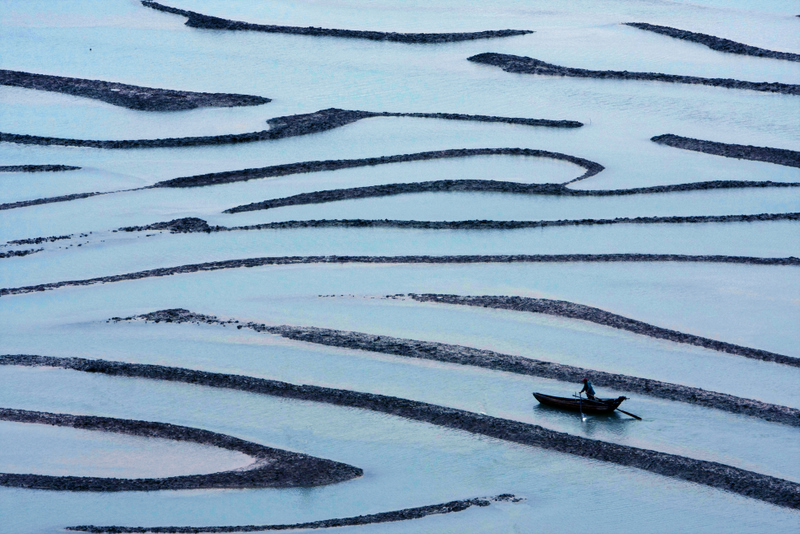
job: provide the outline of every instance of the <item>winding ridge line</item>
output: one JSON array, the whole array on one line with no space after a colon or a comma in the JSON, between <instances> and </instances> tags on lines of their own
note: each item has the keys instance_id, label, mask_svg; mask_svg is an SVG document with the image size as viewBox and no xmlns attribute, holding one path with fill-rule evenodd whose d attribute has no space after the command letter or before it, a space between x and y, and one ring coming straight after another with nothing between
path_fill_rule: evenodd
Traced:
<instances>
[{"instance_id":1,"label":"winding ridge line","mask_svg":"<svg viewBox=\"0 0 800 534\"><path fill-rule=\"evenodd\" d=\"M369 410L512 442L639 469L661 475L701 484L792 509L800 509L800 484L722 464L585 438L551 430L539 426L396 397L316 386L295 384L240 375L223 374L172 367L74 358L50 358L38 356L7 357L2 360L17 359L20 365L61 367L81 371L81 367L88 367L92 372L120 376L161 380L242 391L285 398L318 402L339 406Z\"/></svg>"},{"instance_id":2,"label":"winding ridge line","mask_svg":"<svg viewBox=\"0 0 800 534\"><path fill-rule=\"evenodd\" d=\"M716 51L735 54L776 59L791 61L795 62L800 61L800 54L775 51L761 48L706 34L677 29L671 27L655 25L647 23L624 23L625 25L679 39L701 44Z\"/></svg>"},{"instance_id":3,"label":"winding ridge line","mask_svg":"<svg viewBox=\"0 0 800 534\"><path fill-rule=\"evenodd\" d=\"M226 435L200 429L164 423L93 416L85 416L0 408L0 420L27 423L33 423L131 435L149 438L160 438L208 445L242 453L256 460L248 468L201 475L192 475L157 478L137 478L133 479L97 477L60 476L0 473L0 486L66 491L83 491L104 492L223 488L308 487L345 481L364 475L361 469L341 463L265 446ZM94 372L91 361L84 360L83 372Z\"/></svg>"},{"instance_id":4,"label":"winding ridge line","mask_svg":"<svg viewBox=\"0 0 800 534\"><path fill-rule=\"evenodd\" d=\"M519 502L524 500L510 494L503 494L498 496L460 500L433 505L411 508L388 512L294 524L192 527L185 526L157 527L96 526L92 525L67 527L66 530L96 533L149 533L182 534L247 532L305 529L315 529L372 524L419 519L430 515L451 513L463 511L473 506L485 507L495 502Z\"/></svg>"},{"instance_id":5,"label":"winding ridge line","mask_svg":"<svg viewBox=\"0 0 800 534\"><path fill-rule=\"evenodd\" d=\"M330 264L359 263L364 264L461 264L484 263L561 263L584 262L610 263L615 262L663 262L722 263L781 266L800 266L800 258L793 257L779 258L768 258L737 256L707 255L649 254L622 254L573 254L551 255L471 255L435 256L295 256L250 258L183 265L87 279L65 281L12 288L0 288L0 297L52 290L64 287L75 287L176 275L239 268L251 268L271 265Z\"/></svg>"},{"instance_id":6,"label":"winding ridge line","mask_svg":"<svg viewBox=\"0 0 800 534\"><path fill-rule=\"evenodd\" d=\"M82 167L65 165L54 165L46 164L44 165L14 165L0 166L0 172L26 172L30 173L39 172L54 172L78 170Z\"/></svg>"},{"instance_id":7,"label":"winding ridge line","mask_svg":"<svg viewBox=\"0 0 800 534\"><path fill-rule=\"evenodd\" d=\"M220 93L193 92L144 87L114 82L47 75L8 70L0 70L0 85L12 86L44 91L56 92L104 101L110 104L142 111L176 111L207 107L231 107L260 105L271 101L267 98L248 95Z\"/></svg>"},{"instance_id":8,"label":"winding ridge line","mask_svg":"<svg viewBox=\"0 0 800 534\"><path fill-rule=\"evenodd\" d=\"M573 181L585 179L600 173L605 168L598 163L582 158L561 153L542 150L521 148L475 148L471 149L452 149L358 159L310 161L258 168L254 168L177 178L156 183L152 187L197 187L230 183L265 178L379 165L404 162L496 155L539 157L570 162L586 169L585 173Z\"/></svg>"},{"instance_id":9,"label":"winding ridge line","mask_svg":"<svg viewBox=\"0 0 800 534\"><path fill-rule=\"evenodd\" d=\"M800 152L792 150L723 143L684 137L672 134L666 134L652 137L651 141L672 147L732 158L764 162L793 167L800 167Z\"/></svg>"},{"instance_id":10,"label":"winding ridge line","mask_svg":"<svg viewBox=\"0 0 800 534\"><path fill-rule=\"evenodd\" d=\"M10 142L20 144L67 146L106 149L131 149L188 147L233 144L274 140L322 132L344 126L362 119L378 117L403 117L510 124L562 128L577 128L583 126L581 122L565 120L556 120L439 113L408 113L374 112L329 108L312 113L278 117L267 120L270 129L256 132L211 136L129 140L84 140L6 133L0 133L0 141Z\"/></svg>"},{"instance_id":11,"label":"winding ridge line","mask_svg":"<svg viewBox=\"0 0 800 534\"><path fill-rule=\"evenodd\" d=\"M212 316L197 314L184 309L160 310L135 317L109 319L114 322L140 320L148 322L187 323L215 325L234 325L238 329L247 328L257 332L273 334L297 341L411 358L423 359L486 368L492 370L578 383L589 374L594 383L617 390L717 409L731 413L755 417L769 421L794 426L800 426L800 410L792 408L676 384L589 369L457 345L314 327L300 327L287 325L271 326L253 322L244 323L234 319L224 321Z\"/></svg>"},{"instance_id":12,"label":"winding ridge line","mask_svg":"<svg viewBox=\"0 0 800 534\"><path fill-rule=\"evenodd\" d=\"M229 230L295 229L302 228L391 228L437 230L510 230L532 228L608 225L617 224L680 224L750 222L761 221L800 221L800 212L793 213L705 216L623 217L612 219L596 219L521 221L468 220L456 221L380 220L353 219L293 220L230 228ZM258 209L246 206L226 210L226 214Z\"/></svg>"},{"instance_id":13,"label":"winding ridge line","mask_svg":"<svg viewBox=\"0 0 800 534\"><path fill-rule=\"evenodd\" d=\"M740 89L791 95L800 95L800 85L771 82L754 82L729 79L699 77L647 72L609 71L601 71L564 67L547 63L543 61L528 57L494 53L483 53L468 58L469 61L500 67L503 71L514 73L569 77L626 80L639 80L714 86L732 89Z\"/></svg>"},{"instance_id":14,"label":"winding ridge line","mask_svg":"<svg viewBox=\"0 0 800 534\"><path fill-rule=\"evenodd\" d=\"M243 211L264 210L288 206L317 204L347 200L433 192L489 192L530 195L585 197L623 196L641 194L655 194L725 189L780 187L799 187L800 183L737 181L710 181L671 185L611 190L591 190L571 189L560 183L534 184L494 180L464 180L442 180L422 182L401 183L323 190L266 200L229 209L225 213L234 213L238 210Z\"/></svg>"},{"instance_id":15,"label":"winding ridge line","mask_svg":"<svg viewBox=\"0 0 800 534\"><path fill-rule=\"evenodd\" d=\"M513 30L509 29L474 32L446 33L404 33L335 29L329 29L313 27L302 27L256 24L219 18L163 5L149 0L141 0L144 6L164 12L188 17L187 26L197 28L219 30L250 31L328 37L366 39L376 41L385 41L412 44L426 44L456 42L462 41L516 36L534 33L529 30Z\"/></svg>"},{"instance_id":16,"label":"winding ridge line","mask_svg":"<svg viewBox=\"0 0 800 534\"><path fill-rule=\"evenodd\" d=\"M594 307L572 302L548 299L511 296L465 296L442 294L408 294L409 297L418 302L430 302L546 314L591 322L645 336L687 344L753 359L800 367L800 359L759 349L751 348L660 327L616 314Z\"/></svg>"}]
</instances>

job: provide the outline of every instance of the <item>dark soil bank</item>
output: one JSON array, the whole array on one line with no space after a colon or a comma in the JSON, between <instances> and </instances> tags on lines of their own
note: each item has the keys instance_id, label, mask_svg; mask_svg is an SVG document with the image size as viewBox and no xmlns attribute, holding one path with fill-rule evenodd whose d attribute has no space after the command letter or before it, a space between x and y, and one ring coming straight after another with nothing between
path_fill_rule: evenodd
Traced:
<instances>
[{"instance_id":1,"label":"dark soil bank","mask_svg":"<svg viewBox=\"0 0 800 534\"><path fill-rule=\"evenodd\" d=\"M636 468L662 475L697 483L789 508L800 509L800 484L722 464L590 439L550 430L539 426L395 397L315 386L294 384L246 376L215 373L170 367L74 358L52 358L36 356L5 356L0 362L17 365L52 366L121 376L173 381L323 403L378 412L503 440ZM160 311L163 320L195 320L183 310Z\"/></svg>"},{"instance_id":2,"label":"dark soil bank","mask_svg":"<svg viewBox=\"0 0 800 534\"><path fill-rule=\"evenodd\" d=\"M697 223L716 223L800 220L800 212L794 213L709 216L679 216L619 218L613 219L591 219L544 221L502 221L480 220L450 221L384 220L366 220L362 219L346 220L323 220L285 221L234 228L230 230L252 230L314 228L386 228L440 230L508 230L532 228L608 225L615 224L674 224ZM234 208L225 212L229 213L252 210Z\"/></svg>"},{"instance_id":3,"label":"dark soil bank","mask_svg":"<svg viewBox=\"0 0 800 534\"><path fill-rule=\"evenodd\" d=\"M0 166L0 172L27 172L31 173L38 172L55 172L77 170L81 169L81 167L62 165L10 165L8 166Z\"/></svg>"},{"instance_id":4,"label":"dark soil bank","mask_svg":"<svg viewBox=\"0 0 800 534\"><path fill-rule=\"evenodd\" d=\"M729 181L715 181L615 190L589 190L571 189L562 184L531 184L493 180L439 180L425 182L403 183L325 190L272 199L226 210L226 212L263 210L287 206L317 204L347 200L390 196L408 194L438 192L485 192L530 195L581 197L616 196L623 196L639 194L653 194L726 189L780 187L799 187L800 183Z\"/></svg>"},{"instance_id":5,"label":"dark soil bank","mask_svg":"<svg viewBox=\"0 0 800 534\"><path fill-rule=\"evenodd\" d=\"M121 83L46 75L6 70L0 70L0 85L6 85L46 91L63 93L81 97L97 99L111 104L137 110L150 111L175 111L192 109L202 107L229 107L258 105L266 103L271 100L263 97L236 94L192 92L143 87Z\"/></svg>"},{"instance_id":6,"label":"dark soil bank","mask_svg":"<svg viewBox=\"0 0 800 534\"><path fill-rule=\"evenodd\" d=\"M310 161L259 168L255 168L178 178L156 183L153 187L196 187L223 184L265 178L307 173L407 162L482 156L498 155L540 157L570 162L586 169L585 173L577 179L583 179L596 175L604 169L602 165L582 158L560 153L534 149L514 148L476 148L474 149L454 149L358 159Z\"/></svg>"},{"instance_id":7,"label":"dark soil bank","mask_svg":"<svg viewBox=\"0 0 800 534\"><path fill-rule=\"evenodd\" d=\"M72 194L55 197L49 197L30 200L12 202L0 204L0 210L5 210L21 208L53 203L64 202L82 199L105 194L109 194L104 192L89 192L87 193L82 193ZM1 137L4 134L0 134Z\"/></svg>"},{"instance_id":8,"label":"dark soil bank","mask_svg":"<svg viewBox=\"0 0 800 534\"><path fill-rule=\"evenodd\" d=\"M35 249L17 250L6 252L0 252L0 259L3 259L15 257L21 257L40 252L44 250L43 248L38 248L40 249Z\"/></svg>"},{"instance_id":9,"label":"dark soil bank","mask_svg":"<svg viewBox=\"0 0 800 534\"><path fill-rule=\"evenodd\" d=\"M584 376L591 376L595 384L623 391L693 404L800 427L800 410L796 409L699 389L642 378L604 372L456 345L313 327L271 326L250 322L245 324L235 320L225 321L179 309L160 311L138 317L147 321L180 323L187 322L222 325L229 325L277 335L293 340L330 346L466 365L481 367L501 371L578 383Z\"/></svg>"},{"instance_id":10,"label":"dark soil bank","mask_svg":"<svg viewBox=\"0 0 800 534\"><path fill-rule=\"evenodd\" d=\"M759 360L800 367L800 359L771 352L737 345L667 329L605 311L601 309L572 302L547 299L509 296L466 296L435 294L410 294L411 299L421 302L431 302L501 309L545 314L587 321L645 336L698 346L709 349Z\"/></svg>"},{"instance_id":11,"label":"dark soil bank","mask_svg":"<svg viewBox=\"0 0 800 534\"><path fill-rule=\"evenodd\" d=\"M204 29L246 31L254 31L312 36L362 39L405 43L412 44L425 44L442 43L515 36L529 34L534 32L527 30L497 30L462 33L404 33L332 29L254 24L215 17L167 6L148 0L142 0L142 5L161 11L188 17L187 26Z\"/></svg>"},{"instance_id":12,"label":"dark soil bank","mask_svg":"<svg viewBox=\"0 0 800 534\"><path fill-rule=\"evenodd\" d=\"M800 152L791 150L724 143L696 139L679 136L672 134L666 134L652 137L651 141L673 147L732 158L764 162L793 167L800 167Z\"/></svg>"},{"instance_id":13,"label":"dark soil bank","mask_svg":"<svg viewBox=\"0 0 800 534\"><path fill-rule=\"evenodd\" d=\"M294 524L272 525L216 526L204 527L133 527L111 526L83 526L67 527L67 530L97 533L153 533L176 534L221 533L238 532L252 532L282 530L313 529L353 526L410 520L423 518L431 515L461 512L473 506L485 507L490 505L494 502L518 502L522 500L511 494L504 494L493 497L461 500L439 504L380 513L344 518L340 518Z\"/></svg>"},{"instance_id":14,"label":"dark soil bank","mask_svg":"<svg viewBox=\"0 0 800 534\"><path fill-rule=\"evenodd\" d=\"M207 474L157 478L120 479L116 478L36 475L32 474L0 474L0 486L69 491L142 491L217 488L304 487L345 481L363 475L362 470L348 465L297 453L267 447L230 436L200 429L163 423L92 416L81 416L0 408L0 420L28 423L34 423L132 435L148 438L160 438L197 443L239 452L253 457L254 463L247 469ZM87 372L104 372L87 359L79 370ZM28 360L27 365L47 365L35 360Z\"/></svg>"},{"instance_id":15,"label":"dark soil bank","mask_svg":"<svg viewBox=\"0 0 800 534\"><path fill-rule=\"evenodd\" d=\"M87 140L47 137L6 133L0 133L0 141L11 142L20 144L68 146L109 149L168 148L232 144L274 140L321 132L344 126L362 119L377 117L407 117L482 122L490 122L562 128L574 128L581 127L582 123L574 121L500 117L491 116L435 113L401 113L354 111L331 108L312 113L278 117L266 120L271 129L256 132L211 136L134 140Z\"/></svg>"},{"instance_id":16,"label":"dark soil bank","mask_svg":"<svg viewBox=\"0 0 800 534\"><path fill-rule=\"evenodd\" d=\"M792 95L800 95L800 85L771 82L753 82L730 79L707 78L646 72L608 71L598 71L576 68L563 67L551 64L529 57L492 53L484 53L467 58L470 61L499 67L507 72L516 73L585 78L656 81L671 83L696 84L735 89L740 89Z\"/></svg>"},{"instance_id":17,"label":"dark soil bank","mask_svg":"<svg viewBox=\"0 0 800 534\"><path fill-rule=\"evenodd\" d=\"M793 257L781 258L765 258L740 256L656 254L626 254L573 254L551 255L470 255L448 256L297 256L252 258L221 261L162 268L88 279L65 281L13 288L0 288L0 296L16 295L51 290L63 287L74 287L158 277L237 268L250 268L271 265L286 265L327 263L332 264L354 263L373 264L459 264L482 263L557 263L590 262L606 263L615 262L697 262L784 266L800 266L800 258Z\"/></svg>"},{"instance_id":18,"label":"dark soil bank","mask_svg":"<svg viewBox=\"0 0 800 534\"><path fill-rule=\"evenodd\" d=\"M800 55L792 53L780 52L756 47L702 33L697 33L665 26L654 25L647 23L625 23L625 25L637 28L704 45L714 50L727 53L793 61L800 61Z\"/></svg>"}]
</instances>

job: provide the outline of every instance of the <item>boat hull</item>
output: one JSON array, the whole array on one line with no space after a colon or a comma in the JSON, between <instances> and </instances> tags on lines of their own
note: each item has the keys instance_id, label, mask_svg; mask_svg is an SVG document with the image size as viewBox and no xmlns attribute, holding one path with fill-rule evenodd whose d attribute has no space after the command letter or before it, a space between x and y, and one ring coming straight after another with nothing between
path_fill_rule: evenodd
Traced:
<instances>
[{"instance_id":1,"label":"boat hull","mask_svg":"<svg viewBox=\"0 0 800 534\"><path fill-rule=\"evenodd\" d=\"M580 400L575 398L561 397L557 397L533 392L533 396L542 404L550 407L589 414L612 414L627 397L622 396L615 399L602 399L595 401L584 399Z\"/></svg>"}]
</instances>

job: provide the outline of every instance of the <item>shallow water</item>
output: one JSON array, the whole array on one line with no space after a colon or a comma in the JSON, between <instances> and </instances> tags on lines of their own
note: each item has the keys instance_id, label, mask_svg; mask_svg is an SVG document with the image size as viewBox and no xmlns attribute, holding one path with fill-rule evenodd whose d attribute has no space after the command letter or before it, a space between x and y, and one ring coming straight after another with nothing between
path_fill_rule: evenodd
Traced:
<instances>
[{"instance_id":1,"label":"shallow water","mask_svg":"<svg viewBox=\"0 0 800 534\"><path fill-rule=\"evenodd\" d=\"M373 118L314 135L247 144L176 149L106 150L0 143L2 165L65 164L84 168L62 173L0 173L0 203L140 187L182 176L315 160L362 158L454 148L517 147L561 152L600 163L606 170L570 188L613 189L718 180L800 182L800 169L691 152L652 143L650 137L667 133L722 142L797 150L797 97L702 86L520 75L465 61L474 54L494 52L528 56L568 67L655 72L800 84L800 63L733 55L622 25L625 21L662 24L780 51L800 53L796 2L583 0L570 2L336 0L252 2L165 0L168 5L255 23L414 32L532 29L533 35L432 46L188 28L185 18L145 8L135 0L11 1L0 3L2 68L174 89L259 95L274 99L262 106L163 113L136 111L67 95L0 86L0 132L85 139L140 139L264 131L267 119L333 107L371 111L459 113L582 121L582 129L562 129L410 118ZM633 423L624 416L586 420L537 407L532 390L571 394L576 384L300 343L222 327L107 323L106 319L174 307L271 324L310 325L450 343L673 382L800 408L796 369L544 315L384 299L385 295L413 292L528 296L574 301L675 330L799 357L800 294L796 267L685 263L374 265L291 265L199 273L0 297L0 352L95 358L179 366L394 395L532 423L587 437L706 459L800 482L795 428L674 402L638 397L623 406L646 420ZM367 412L200 387L53 370L0 367L0 406L160 421L207 429L362 467L364 478L322 488L96 494L0 489L0 532L48 533L73 524L160 525L276 524L351 516L511 492L528 499L402 523L349 527L344 532L526 532L533 525L546 532L795 532L798 512L674 479ZM542 220L799 211L795 189L751 189L612 198L558 198L456 193L409 195L228 215L221 211L240 204L328 189L447 179L490 179L532 183L564 183L584 173L576 165L537 158L499 156L422 162L296 175L205 188L144 190L2 211L0 241L76 233L74 239L36 245L0 246L0 251L44 247L40 254L0 260L0 287L13 287L225 259L294 255L653 253L800 257L797 222L586 226L505 231L437 231L343 228L233 232L216 234L114 233L117 228L195 216L224 227L294 219L349 218ZM0 470L131 476L208 472L235 460L226 451L92 432L2 422Z\"/></svg>"},{"instance_id":2,"label":"shallow water","mask_svg":"<svg viewBox=\"0 0 800 534\"><path fill-rule=\"evenodd\" d=\"M210 473L243 468L253 463L253 459L241 453L195 444L155 438L143 438L68 428L50 427L45 425L2 422L0 426L0 473L28 473L59 476L83 476L129 478L148 478Z\"/></svg>"}]
</instances>

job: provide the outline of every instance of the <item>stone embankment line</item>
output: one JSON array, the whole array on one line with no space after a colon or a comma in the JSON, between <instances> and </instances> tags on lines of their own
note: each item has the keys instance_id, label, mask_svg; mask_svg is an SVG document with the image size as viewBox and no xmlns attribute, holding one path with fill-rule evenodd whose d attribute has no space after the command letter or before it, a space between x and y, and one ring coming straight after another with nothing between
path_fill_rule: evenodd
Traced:
<instances>
[{"instance_id":1,"label":"stone embankment line","mask_svg":"<svg viewBox=\"0 0 800 534\"><path fill-rule=\"evenodd\" d=\"M44 248L40 248L36 249L15 250L7 252L0 252L0 259L3 259L15 257L23 257L32 254L40 252L44 250Z\"/></svg>"},{"instance_id":2,"label":"stone embankment line","mask_svg":"<svg viewBox=\"0 0 800 534\"><path fill-rule=\"evenodd\" d=\"M434 256L295 256L250 258L220 261L161 268L122 274L78 280L65 281L12 288L0 288L0 297L52 290L64 287L76 287L157 277L240 268L250 268L273 265L320 264L342 264L349 263L372 264L462 264L485 263L564 263L581 262L604 263L629 262L678 262L701 263L725 263L755 265L786 266L800 266L800 258L793 257L779 258L768 258L737 256L704 255L652 254L626 254L573 254L551 255L468 255Z\"/></svg>"},{"instance_id":3,"label":"stone embankment line","mask_svg":"<svg viewBox=\"0 0 800 534\"><path fill-rule=\"evenodd\" d=\"M586 321L658 339L697 346L721 352L758 360L800 367L800 358L793 357L753 348L733 344L663 328L619 315L594 307L572 302L547 299L511 296L465 296L442 294L409 294L410 299L420 302L430 302L545 314Z\"/></svg>"},{"instance_id":4,"label":"stone embankment line","mask_svg":"<svg viewBox=\"0 0 800 534\"><path fill-rule=\"evenodd\" d=\"M0 361L17 360L17 365L49 366L110 375L171 381L329 404L378 412L507 441L635 468L665 476L696 483L793 509L800 509L800 484L722 464L585 438L547 429L540 426L396 397L316 386L295 384L240 375L223 374L164 366L72 358L52 358L37 356L5 356Z\"/></svg>"},{"instance_id":5,"label":"stone embankment line","mask_svg":"<svg viewBox=\"0 0 800 534\"><path fill-rule=\"evenodd\" d=\"M46 164L44 165L10 165L0 166L0 172L25 172L29 173L42 172L57 172L78 170L82 167L65 165L54 165Z\"/></svg>"},{"instance_id":6,"label":"stone embankment line","mask_svg":"<svg viewBox=\"0 0 800 534\"><path fill-rule=\"evenodd\" d=\"M457 345L314 327L299 327L287 325L272 326L251 322L246 323L235 320L223 321L215 317L198 314L182 309L159 311L136 317L110 319L114 321L131 320L143 320L152 322L187 323L218 325L233 325L238 329L247 328L257 332L279 335L288 339L329 346L479 367L500 371L577 383L584 377L591 376L594 384L618 390L717 409L731 413L756 417L769 421L794 426L800 426L800 410L792 408L705 390L643 378L605 372Z\"/></svg>"},{"instance_id":7,"label":"stone embankment line","mask_svg":"<svg viewBox=\"0 0 800 534\"><path fill-rule=\"evenodd\" d=\"M717 51L735 54L800 62L800 54L775 51L761 48L706 34L693 32L665 26L655 25L647 23L624 23L625 25L675 38L700 44Z\"/></svg>"},{"instance_id":8,"label":"stone embankment line","mask_svg":"<svg viewBox=\"0 0 800 534\"><path fill-rule=\"evenodd\" d=\"M100 195L115 193L121 191L115 191L111 192L93 192L72 194L55 197L51 197L6 203L0 204L0 210L6 210L22 208L53 203L64 202L82 199Z\"/></svg>"},{"instance_id":9,"label":"stone embankment line","mask_svg":"<svg viewBox=\"0 0 800 534\"><path fill-rule=\"evenodd\" d=\"M229 231L242 230L296 229L305 228L385 228L439 230L511 230L531 228L608 225L621 224L689 224L788 221L800 221L800 212L795 213L769 213L745 215L695 216L624 217L609 219L594 219L527 221L461 220L463 221L439 221L347 219L297 220L283 221L247 226L228 228ZM256 207L251 208L246 206L225 211L228 213L235 213L260 209ZM218 227L217 231L225 231Z\"/></svg>"},{"instance_id":10,"label":"stone embankment line","mask_svg":"<svg viewBox=\"0 0 800 534\"><path fill-rule=\"evenodd\" d=\"M453 501L439 504L380 513L294 524L272 525L213 526L205 527L176 526L168 527L136 527L114 526L100 526L90 525L69 527L65 530L95 533L95 534L108 533L118 534L139 533L188 534L245 532L256 532L282 530L317 529L374 524L418 519L433 515L460 512L474 506L485 507L497 502L519 502L524 500L510 494L503 494L492 497L477 498Z\"/></svg>"},{"instance_id":11,"label":"stone embankment line","mask_svg":"<svg viewBox=\"0 0 800 534\"><path fill-rule=\"evenodd\" d=\"M564 67L547 63L543 61L528 57L493 53L484 53L467 58L469 61L498 67L507 72L513 73L568 77L620 80L635 80L700 85L792 95L800 95L800 85L774 82L754 82L731 79L708 78L647 72L609 71L601 71Z\"/></svg>"},{"instance_id":12,"label":"stone embankment line","mask_svg":"<svg viewBox=\"0 0 800 534\"><path fill-rule=\"evenodd\" d=\"M723 143L689 138L671 134L665 134L653 137L651 141L672 147L709 154L732 158L764 162L793 167L800 167L800 152L792 150Z\"/></svg>"},{"instance_id":13,"label":"stone embankment line","mask_svg":"<svg viewBox=\"0 0 800 534\"><path fill-rule=\"evenodd\" d=\"M142 111L176 111L207 107L228 107L260 105L271 101L270 99L258 96L222 93L209 93L151 88L113 82L38 74L8 70L0 70L0 85L12 86L30 89L68 94L74 96L96 99L114 105Z\"/></svg>"},{"instance_id":14,"label":"stone embankment line","mask_svg":"<svg viewBox=\"0 0 800 534\"><path fill-rule=\"evenodd\" d=\"M534 33L529 30L514 30L510 29L473 32L443 33L405 33L335 29L255 24L210 16L191 11L171 7L149 0L141 0L144 6L160 11L188 17L187 26L197 28L218 30L253 31L323 37L348 38L415 44L429 44L455 42L471 40L497 38L524 35Z\"/></svg>"},{"instance_id":15,"label":"stone embankment line","mask_svg":"<svg viewBox=\"0 0 800 534\"><path fill-rule=\"evenodd\" d=\"M438 192L490 192L529 195L580 197L591 197L624 196L640 194L655 194L711 190L778 187L799 187L800 183L737 181L712 181L660 186L611 190L595 190L573 189L557 183L535 184L494 180L481 180L463 179L391 184L324 190L271 199L229 209L227 213L235 213L235 210L247 211L272 209L287 206L317 204L347 200L382 197L407 194Z\"/></svg>"},{"instance_id":16,"label":"stone embankment line","mask_svg":"<svg viewBox=\"0 0 800 534\"><path fill-rule=\"evenodd\" d=\"M264 446L226 435L200 429L164 423L103 417L75 415L0 408L0 420L16 422L42 424L96 431L191 442L243 453L253 458L254 462L248 468L200 475L192 475L157 478L137 478L133 479L0 473L0 486L51 490L104 492L174 490L219 488L307 487L341 482L364 475L361 469L337 462ZM27 360L26 365L46 365L35 360ZM80 370L94 373L90 363ZM1 357L2 364L7 364L8 357Z\"/></svg>"},{"instance_id":17,"label":"stone embankment line","mask_svg":"<svg viewBox=\"0 0 800 534\"><path fill-rule=\"evenodd\" d=\"M268 130L238 134L230 134L214 136L129 140L91 140L60 138L7 133L0 133L0 141L20 144L65 146L107 149L175 148L234 144L275 140L321 132L341 127L363 119L378 117L405 117L508 124L562 128L577 128L584 125L578 121L538 119L439 113L407 113L373 112L330 108L311 113L278 117L266 120L269 126Z\"/></svg>"}]
</instances>

